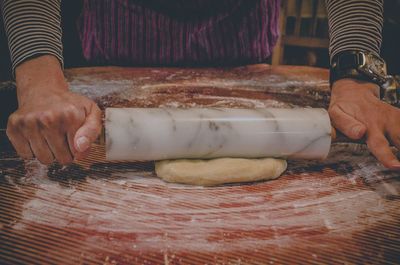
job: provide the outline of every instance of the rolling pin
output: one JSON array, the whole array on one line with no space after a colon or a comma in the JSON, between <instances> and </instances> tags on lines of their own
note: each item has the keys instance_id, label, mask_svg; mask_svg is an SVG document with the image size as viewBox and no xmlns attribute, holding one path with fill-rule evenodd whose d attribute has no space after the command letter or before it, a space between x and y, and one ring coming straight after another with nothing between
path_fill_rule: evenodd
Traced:
<instances>
[{"instance_id":1,"label":"rolling pin","mask_svg":"<svg viewBox=\"0 0 400 265\"><path fill-rule=\"evenodd\" d=\"M270 157L294 159L316 159L321 160L327 157L335 133L331 126L329 115L325 109L309 108L285 109L275 109L271 108L257 109L194 108L186 109L149 108L107 108L105 115L105 128L106 156L107 160L157 160L187 158L195 158L208 159L222 157L234 157L249 158Z\"/></svg>"}]
</instances>

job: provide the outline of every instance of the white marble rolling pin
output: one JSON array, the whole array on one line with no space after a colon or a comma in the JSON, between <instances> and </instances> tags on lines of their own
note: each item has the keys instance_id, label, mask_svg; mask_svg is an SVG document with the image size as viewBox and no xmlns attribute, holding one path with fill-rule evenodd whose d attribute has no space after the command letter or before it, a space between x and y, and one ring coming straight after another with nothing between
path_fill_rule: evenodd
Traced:
<instances>
[{"instance_id":1,"label":"white marble rolling pin","mask_svg":"<svg viewBox=\"0 0 400 265\"><path fill-rule=\"evenodd\" d=\"M331 124L327 111L323 109L214 109L193 109L107 108L105 120L106 146L106 156L108 160L157 160L187 158L199 158L236 157L248 158L271 157L303 159L324 159L329 153L331 142Z\"/></svg>"}]
</instances>

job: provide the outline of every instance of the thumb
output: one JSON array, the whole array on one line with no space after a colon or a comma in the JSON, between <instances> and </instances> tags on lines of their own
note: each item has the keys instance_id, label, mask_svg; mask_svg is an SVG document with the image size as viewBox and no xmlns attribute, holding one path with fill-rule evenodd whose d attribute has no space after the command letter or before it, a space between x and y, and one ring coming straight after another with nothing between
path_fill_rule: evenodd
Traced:
<instances>
[{"instance_id":1,"label":"thumb","mask_svg":"<svg viewBox=\"0 0 400 265\"><path fill-rule=\"evenodd\" d=\"M333 126L344 134L351 139L356 140L358 140L362 138L365 134L367 130L367 128L364 124L357 120L352 116L343 111L339 106L335 105L329 109L329 115L330 115Z\"/></svg>"},{"instance_id":2,"label":"thumb","mask_svg":"<svg viewBox=\"0 0 400 265\"><path fill-rule=\"evenodd\" d=\"M101 131L101 112L99 108L95 104L91 104L87 111L86 119L84 123L77 131L74 138L74 145L76 150L80 153L82 153L89 149L92 143L96 140L99 135Z\"/></svg>"}]
</instances>

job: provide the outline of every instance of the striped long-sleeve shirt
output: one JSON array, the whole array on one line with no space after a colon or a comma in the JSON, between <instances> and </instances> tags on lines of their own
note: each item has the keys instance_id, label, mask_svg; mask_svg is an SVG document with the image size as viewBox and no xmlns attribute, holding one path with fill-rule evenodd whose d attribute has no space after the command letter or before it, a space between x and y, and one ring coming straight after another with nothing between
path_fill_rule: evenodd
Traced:
<instances>
[{"instance_id":1,"label":"striped long-sleeve shirt","mask_svg":"<svg viewBox=\"0 0 400 265\"><path fill-rule=\"evenodd\" d=\"M97 17L104 16L107 8L114 8L112 14L130 20L123 25L110 26L108 22L103 22L103 30L116 32L114 35L128 31L129 24L140 23L143 28L136 33L148 36L141 40L124 41L111 47L115 49L126 44L131 47L113 52L122 54L121 56L135 56L134 48L143 50L137 50L138 57L142 53L151 51L147 46L158 45L151 42L155 39L159 41L162 46L163 42L172 46L165 51L182 50L183 57L196 47L203 44L206 52L197 56L209 56L209 60L217 58L222 59L235 56L247 59L268 57L277 37L276 12L262 13L250 8L248 2L258 2L257 8L276 10L280 0L229 0L223 1L231 7L230 12L226 13L224 7L218 6L219 14L214 15L215 20L208 20L204 23L189 23L181 25L183 31L197 30L197 45L192 35L182 39L182 31L175 31L179 21L188 21L193 16L187 15L176 22L169 20L170 14L166 14L157 10L147 13L146 1L136 0L107 0L97 1L83 0L88 16L81 32L82 41L88 43L92 43L92 48L84 43L83 52L89 58L103 53L103 58L112 60L97 39L93 39L93 35L100 32L89 35L85 34L88 30L96 31ZM30 58L43 54L50 54L55 56L63 63L62 31L60 23L60 8L61 0L0 0L2 4L2 11L14 70L21 63ZM329 22L330 44L330 54L331 58L341 51L354 49L368 51L379 54L382 38L381 34L383 22L383 0L326 0ZM247 6L249 14L242 15L240 22L208 31L201 31L211 23L223 24L227 16L238 16L239 10L243 10L243 6ZM149 57L141 57L141 66L154 59L153 63L176 63L176 57L168 61L162 56L163 50L158 48L149 53ZM197 12L201 9L187 3L194 2L198 4L203 1L209 3L220 1L198 0L175 1L180 5L187 5L193 12ZM138 5L122 10L114 10L115 6L110 2L126 3L135 1ZM161 23L169 23L167 27L150 38L148 32L162 27ZM126 12L142 13L143 20L136 22L137 17L127 15ZM102 36L101 42L113 43L110 34ZM168 2L159 0L158 7L163 6L168 7ZM257 42L251 42L252 34L257 38ZM229 38L229 34L237 34L236 38ZM131 54L123 54L128 48ZM189 40L193 42L193 46L188 45ZM104 10L99 10L102 2ZM192 58L197 59L194 51ZM193 15L197 21L202 20ZM177 45L184 40L185 44ZM260 30L272 32L256 32ZM251 50L247 55L246 49ZM145 7L136 8L141 5Z\"/></svg>"}]
</instances>

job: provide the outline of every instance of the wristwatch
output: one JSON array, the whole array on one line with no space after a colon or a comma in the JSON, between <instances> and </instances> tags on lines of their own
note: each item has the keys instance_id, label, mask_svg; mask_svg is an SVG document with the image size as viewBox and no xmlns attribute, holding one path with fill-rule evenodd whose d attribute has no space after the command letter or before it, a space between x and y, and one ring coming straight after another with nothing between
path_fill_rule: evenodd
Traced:
<instances>
[{"instance_id":1,"label":"wristwatch","mask_svg":"<svg viewBox=\"0 0 400 265\"><path fill-rule=\"evenodd\" d=\"M400 75L394 76L389 75L386 82L381 86L380 92L380 96L383 101L397 107L400 107Z\"/></svg>"},{"instance_id":2,"label":"wristwatch","mask_svg":"<svg viewBox=\"0 0 400 265\"><path fill-rule=\"evenodd\" d=\"M370 52L361 51L355 50L345 51L341 52L334 56L331 63L330 76L330 81L331 85L336 81L340 79L349 78L376 83L380 87L387 82L387 73L386 64L384 60Z\"/></svg>"}]
</instances>

